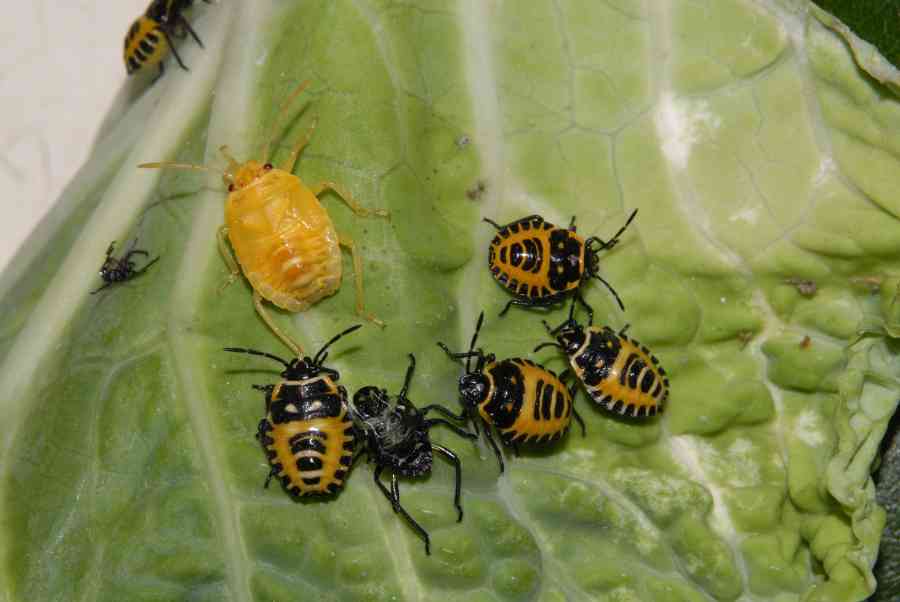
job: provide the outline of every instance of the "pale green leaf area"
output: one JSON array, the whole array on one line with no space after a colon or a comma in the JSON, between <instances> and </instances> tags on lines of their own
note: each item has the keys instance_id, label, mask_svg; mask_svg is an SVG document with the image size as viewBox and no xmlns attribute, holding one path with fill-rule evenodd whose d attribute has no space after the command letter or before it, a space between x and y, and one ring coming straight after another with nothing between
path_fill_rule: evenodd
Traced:
<instances>
[{"instance_id":1,"label":"pale green leaf area","mask_svg":"<svg viewBox=\"0 0 900 602\"><path fill-rule=\"evenodd\" d=\"M858 68L845 42L796 2L736 0L608 1L258 1L197 3L189 17L206 45L180 44L189 73L173 66L122 114L53 213L0 280L0 434L0 600L356 600L857 601L875 591L872 569L885 520L869 473L900 393L897 334L900 330L900 102ZM524 356L562 370L555 350L530 351L566 312L513 310L503 319L495 317L509 297L489 276L485 259L493 231L481 217L507 222L530 213L608 239L635 208L640 214L617 247L601 257L602 273L620 292L627 309L623 314L597 281L584 291L600 323L630 330L660 358L671 378L670 404L662 418L637 423L609 416L580 393L576 404L587 425L550 448L506 455L507 472L499 477L491 450L437 427L431 435L463 458L465 520L455 523L451 467L438 459L431 477L401 484L402 503L432 535L432 557L371 481L373 466L360 461L337 499L294 502L277 487L262 488L268 465L254 436L265 401L250 385L275 382L278 365L263 358L226 354L224 346L247 346L287 355L254 312L244 281L219 291L227 272L214 243L226 192L217 174L137 170L143 161L174 160L223 166L222 143L240 158L257 157L285 96L305 78L312 84L278 132L276 163L317 118L318 127L295 172L308 184L330 179L346 186L362 204L391 211L391 220L357 218L331 193L322 196L339 231L357 241L364 256L367 307L388 324L384 330L370 324L334 346L329 361L351 392L368 383L398 390L410 351L419 360L410 398L457 408L459 366L434 344L466 348L480 310L488 317L479 343L500 356ZM299 315L275 312L279 322L312 352L339 330L357 322L348 256L341 292ZM91 296L109 240L132 241L162 258L141 277Z\"/></svg>"}]
</instances>

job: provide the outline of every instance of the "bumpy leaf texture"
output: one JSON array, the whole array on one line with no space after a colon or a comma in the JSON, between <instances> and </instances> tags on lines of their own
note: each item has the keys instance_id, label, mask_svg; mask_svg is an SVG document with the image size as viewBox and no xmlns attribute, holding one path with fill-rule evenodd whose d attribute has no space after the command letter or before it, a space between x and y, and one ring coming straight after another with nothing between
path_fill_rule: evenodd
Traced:
<instances>
[{"instance_id":1,"label":"bumpy leaf texture","mask_svg":"<svg viewBox=\"0 0 900 602\"><path fill-rule=\"evenodd\" d=\"M196 4L191 17L206 46L180 45L190 73L173 68L116 113L85 168L0 281L0 434L0 570L3 600L777 600L861 600L875 590L872 568L887 515L876 502L871 469L900 392L898 265L900 251L900 102L858 68L846 43L798 3L742 0L604 1L255 1ZM245 283L218 290L227 272L214 244L226 190L215 174L137 170L141 161L178 160L222 166L221 144L242 158L257 156L285 94L306 78L313 84L277 141L279 159L317 116L319 126L296 171L306 182L340 181L365 205L391 210L392 221L355 218L333 195L324 197L339 230L355 238L364 253L367 303L388 327L367 326L336 347L330 361L351 391L368 383L398 389L410 351L420 360L411 399L456 407L458 366L443 355L434 342L465 348L479 311L488 311L481 344L502 356L523 355L562 369L552 349L532 356L531 347L547 338L539 318L560 321L566 309L495 316L508 298L486 271L486 250L493 233L481 217L503 222L534 212L563 225L576 214L581 232L609 237L634 208L641 212L619 246L602 257L602 274L619 289L628 310L622 314L599 284L585 291L602 324L624 326L656 352L672 376L671 406L661 419L638 423L614 419L578 397L588 436L574 432L549 451L524 450L501 478L489 449L437 430L433 436L463 457L465 521L455 524L450 466L438 462L431 478L401 485L404 505L433 535L432 557L382 498L365 463L358 464L337 500L294 503L277 488L261 488L268 467L254 434L264 401L249 385L277 380L271 361L224 353L224 345L286 352L257 318ZM309 350L357 320L349 275L340 292L301 315L275 315ZM107 244L134 240L162 259L134 281L91 295Z\"/></svg>"}]
</instances>

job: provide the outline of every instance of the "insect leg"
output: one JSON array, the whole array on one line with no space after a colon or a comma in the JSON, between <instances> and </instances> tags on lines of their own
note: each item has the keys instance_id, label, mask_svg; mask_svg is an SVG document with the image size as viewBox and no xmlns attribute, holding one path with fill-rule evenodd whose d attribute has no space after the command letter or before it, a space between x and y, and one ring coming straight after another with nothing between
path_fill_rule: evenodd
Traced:
<instances>
[{"instance_id":1,"label":"insect leg","mask_svg":"<svg viewBox=\"0 0 900 602\"><path fill-rule=\"evenodd\" d=\"M480 430L478 424L479 421L477 419L473 419L472 422L476 436L480 436Z\"/></svg>"},{"instance_id":2,"label":"insect leg","mask_svg":"<svg viewBox=\"0 0 900 602\"><path fill-rule=\"evenodd\" d=\"M385 323L378 319L372 314L366 314L364 302L363 269L362 258L353 240L345 235L339 234L339 244L348 249L351 254L354 267L354 280L356 292L356 313L379 326L384 327Z\"/></svg>"},{"instance_id":3,"label":"insect leg","mask_svg":"<svg viewBox=\"0 0 900 602\"><path fill-rule=\"evenodd\" d=\"M582 431L582 436L585 437L586 435L586 429L583 420L574 407L572 409L574 417L579 424Z\"/></svg>"},{"instance_id":4,"label":"insect leg","mask_svg":"<svg viewBox=\"0 0 900 602\"><path fill-rule=\"evenodd\" d=\"M113 253L116 242L114 239L113 241L111 241L106 251L105 255L107 259L109 259Z\"/></svg>"},{"instance_id":5,"label":"insect leg","mask_svg":"<svg viewBox=\"0 0 900 602\"><path fill-rule=\"evenodd\" d=\"M435 419L429 419L425 421L426 425L430 428L437 425L443 425L449 428L454 432L462 437L470 439L476 439L477 435L467 431L441 418L437 418Z\"/></svg>"},{"instance_id":6,"label":"insect leg","mask_svg":"<svg viewBox=\"0 0 900 602\"><path fill-rule=\"evenodd\" d=\"M224 283L219 289L220 292L233 283L240 273L240 268L230 248L227 240L228 232L228 227L223 225L218 229L217 234L218 245L220 253L224 260L230 272L229 276Z\"/></svg>"},{"instance_id":7,"label":"insect leg","mask_svg":"<svg viewBox=\"0 0 900 602\"><path fill-rule=\"evenodd\" d=\"M591 326L593 322L593 317L594 313L592 307L588 305L580 293L577 289L575 293L575 298L586 310L588 314L588 326ZM613 293L618 301L620 306L624 310L620 300L617 294L613 290Z\"/></svg>"},{"instance_id":8,"label":"insect leg","mask_svg":"<svg viewBox=\"0 0 900 602\"><path fill-rule=\"evenodd\" d=\"M264 483L264 488L267 490L273 477L276 476L277 472L275 468L273 467L268 474L266 479Z\"/></svg>"},{"instance_id":9,"label":"insect leg","mask_svg":"<svg viewBox=\"0 0 900 602\"><path fill-rule=\"evenodd\" d=\"M138 249L132 249L134 250L129 250L126 254L120 261L128 262L133 255L142 255L146 257L150 255L146 250Z\"/></svg>"},{"instance_id":10,"label":"insect leg","mask_svg":"<svg viewBox=\"0 0 900 602\"><path fill-rule=\"evenodd\" d=\"M391 490L393 498L398 506L400 500L398 479L396 473L392 472L391 477Z\"/></svg>"},{"instance_id":11,"label":"insect leg","mask_svg":"<svg viewBox=\"0 0 900 602\"><path fill-rule=\"evenodd\" d=\"M389 217L388 211L377 209L369 209L359 204L353 197L350 192L337 183L330 181L322 181L311 188L314 195L318 197L327 190L331 190L336 193L341 200L358 216L363 217L368 217L372 215L383 217Z\"/></svg>"},{"instance_id":12,"label":"insect leg","mask_svg":"<svg viewBox=\"0 0 900 602\"><path fill-rule=\"evenodd\" d=\"M257 433L256 434L256 438L261 441L265 435L266 428L267 424L267 420L263 418L258 425ZM255 388L259 385L254 385Z\"/></svg>"},{"instance_id":13,"label":"insect leg","mask_svg":"<svg viewBox=\"0 0 900 602\"><path fill-rule=\"evenodd\" d=\"M180 67L186 71L189 71L181 59L174 45L170 36L165 27L159 29L168 44Z\"/></svg>"},{"instance_id":14,"label":"insect leg","mask_svg":"<svg viewBox=\"0 0 900 602\"><path fill-rule=\"evenodd\" d=\"M373 472L373 476L375 483L391 504L395 514L397 511L397 503L392 494L383 483L380 478L380 476L384 468L382 465L378 465Z\"/></svg>"},{"instance_id":15,"label":"insect leg","mask_svg":"<svg viewBox=\"0 0 900 602\"><path fill-rule=\"evenodd\" d=\"M409 355L410 363L408 368L406 374L403 387L399 394L399 399L406 399L410 383L416 364L415 356L410 353Z\"/></svg>"},{"instance_id":16,"label":"insect leg","mask_svg":"<svg viewBox=\"0 0 900 602\"><path fill-rule=\"evenodd\" d=\"M200 47L204 49L204 46L200 39L192 28L188 20L184 16L180 15L179 17L179 21L181 25L193 38Z\"/></svg>"},{"instance_id":17,"label":"insect leg","mask_svg":"<svg viewBox=\"0 0 900 602\"><path fill-rule=\"evenodd\" d=\"M277 337L294 353L296 357L302 357L303 353L302 347L298 344L278 327L274 322L263 305L262 298L258 291L254 289L253 294L253 302L258 314L264 322Z\"/></svg>"},{"instance_id":18,"label":"insect leg","mask_svg":"<svg viewBox=\"0 0 900 602\"><path fill-rule=\"evenodd\" d=\"M462 422L466 421L468 417L464 410L460 415L454 414L447 408L438 404L432 404L421 409L421 413L424 414L432 410L436 411L451 419Z\"/></svg>"},{"instance_id":19,"label":"insect leg","mask_svg":"<svg viewBox=\"0 0 900 602\"><path fill-rule=\"evenodd\" d=\"M491 428L489 424L485 423L484 425L484 431L485 435L497 458L500 466L500 471L501 475L504 472L505 468L503 457L501 452L493 438L491 432Z\"/></svg>"},{"instance_id":20,"label":"insect leg","mask_svg":"<svg viewBox=\"0 0 900 602\"><path fill-rule=\"evenodd\" d=\"M443 342L438 342L437 345L443 350L453 359L465 359L473 357L481 358L483 354L481 350L465 352L452 352Z\"/></svg>"},{"instance_id":21,"label":"insect leg","mask_svg":"<svg viewBox=\"0 0 900 602\"><path fill-rule=\"evenodd\" d=\"M447 458L454 464L455 472L455 481L454 504L458 511L458 518L457 522L461 522L463 518L463 511L460 500L461 490L461 464L458 456L448 449L440 445L432 444L431 446L434 451L443 455Z\"/></svg>"},{"instance_id":22,"label":"insect leg","mask_svg":"<svg viewBox=\"0 0 900 602\"><path fill-rule=\"evenodd\" d=\"M282 167L282 169L290 173L293 171L297 160L302 151L311 139L313 133L317 126L318 119L316 116L304 135L295 145Z\"/></svg>"},{"instance_id":23,"label":"insect leg","mask_svg":"<svg viewBox=\"0 0 900 602\"><path fill-rule=\"evenodd\" d=\"M132 276L136 276L144 272L161 258L157 256L144 265L142 268L133 272Z\"/></svg>"},{"instance_id":24,"label":"insect leg","mask_svg":"<svg viewBox=\"0 0 900 602\"><path fill-rule=\"evenodd\" d=\"M422 526L404 509L400 503L399 494L399 487L396 473L392 473L392 489L394 494L395 506L394 510L402 515L410 525L423 539L425 543L426 555L430 555L430 539L428 534Z\"/></svg>"},{"instance_id":25,"label":"insect leg","mask_svg":"<svg viewBox=\"0 0 900 602\"><path fill-rule=\"evenodd\" d=\"M625 324L618 334L624 337L627 331L630 327L630 323L626 324Z\"/></svg>"},{"instance_id":26,"label":"insect leg","mask_svg":"<svg viewBox=\"0 0 900 602\"><path fill-rule=\"evenodd\" d=\"M559 343L553 342L545 342L538 345L534 348L532 352L535 353L544 348L549 347L555 347L562 351L564 351L562 347Z\"/></svg>"},{"instance_id":27,"label":"insect leg","mask_svg":"<svg viewBox=\"0 0 900 602\"><path fill-rule=\"evenodd\" d=\"M549 304L542 300L526 299L511 299L506 305L502 311L498 315L498 317L503 317L512 306L534 307L539 306L546 306Z\"/></svg>"}]
</instances>

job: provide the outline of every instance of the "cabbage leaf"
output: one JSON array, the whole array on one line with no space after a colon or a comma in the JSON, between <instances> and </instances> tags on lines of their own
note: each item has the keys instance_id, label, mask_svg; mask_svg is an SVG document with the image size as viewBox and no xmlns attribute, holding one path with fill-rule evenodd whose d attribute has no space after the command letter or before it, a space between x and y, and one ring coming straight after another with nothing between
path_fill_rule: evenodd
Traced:
<instances>
[{"instance_id":1,"label":"cabbage leaf","mask_svg":"<svg viewBox=\"0 0 900 602\"><path fill-rule=\"evenodd\" d=\"M876 587L872 572L885 519L869 473L899 396L900 104L889 88L862 71L847 43L802 2L765 0L542 0L530 2L403 0L248 0L195 5L190 17L206 46L179 45L190 73L171 65L162 80L131 82L85 166L0 280L0 435L0 600L484 600L848 601L865 599ZM455 523L450 466L437 462L432 477L401 485L404 506L433 534L433 556L393 512L372 482L372 465L358 464L336 500L292 502L278 487L261 488L268 467L254 434L264 401L249 385L277 380L272 362L223 352L226 345L286 353L254 313L246 282L219 290L227 272L214 244L226 191L216 174L135 169L142 161L175 160L223 167L222 144L241 159L259 156L285 95L306 78L313 82L276 136L277 161L317 118L319 125L296 170L305 182L341 182L365 205L390 210L391 220L355 218L332 194L322 197L339 230L355 238L364 254L367 304L388 326L369 325L336 345L330 360L351 392L368 383L398 390L410 351L419 359L411 399L456 407L458 366L434 342L465 348L480 310L487 313L481 344L501 356L527 356L560 371L565 363L550 350L529 351L547 338L540 319L559 322L567 310L498 312L508 298L490 277L485 261L492 230L481 217L507 222L532 212L607 239L635 208L639 216L617 247L601 258L602 273L620 292L628 310L621 312L597 282L585 289L601 323L623 327L654 350L672 376L671 404L662 419L638 423L611 418L580 395L576 403L588 426L549 450L523 450L500 478L490 449L436 429L433 436L463 457L465 521ZM311 351L357 320L348 258L341 292L302 314L275 317ZM91 296L107 244L135 240L161 259L145 275Z\"/></svg>"}]
</instances>

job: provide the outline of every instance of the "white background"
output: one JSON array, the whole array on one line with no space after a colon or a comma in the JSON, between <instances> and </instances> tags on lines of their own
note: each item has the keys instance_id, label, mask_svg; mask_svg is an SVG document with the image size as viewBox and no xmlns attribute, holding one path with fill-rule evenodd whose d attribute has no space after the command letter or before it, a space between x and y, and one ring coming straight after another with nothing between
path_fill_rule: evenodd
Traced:
<instances>
[{"instance_id":1,"label":"white background","mask_svg":"<svg viewBox=\"0 0 900 602\"><path fill-rule=\"evenodd\" d=\"M5 267L20 244L54 202L66 184L90 154L95 134L114 97L127 77L122 57L123 40L128 27L146 8L150 0L0 0L4 18L0 20L0 39L4 40L0 60L0 271Z\"/></svg>"}]
</instances>

